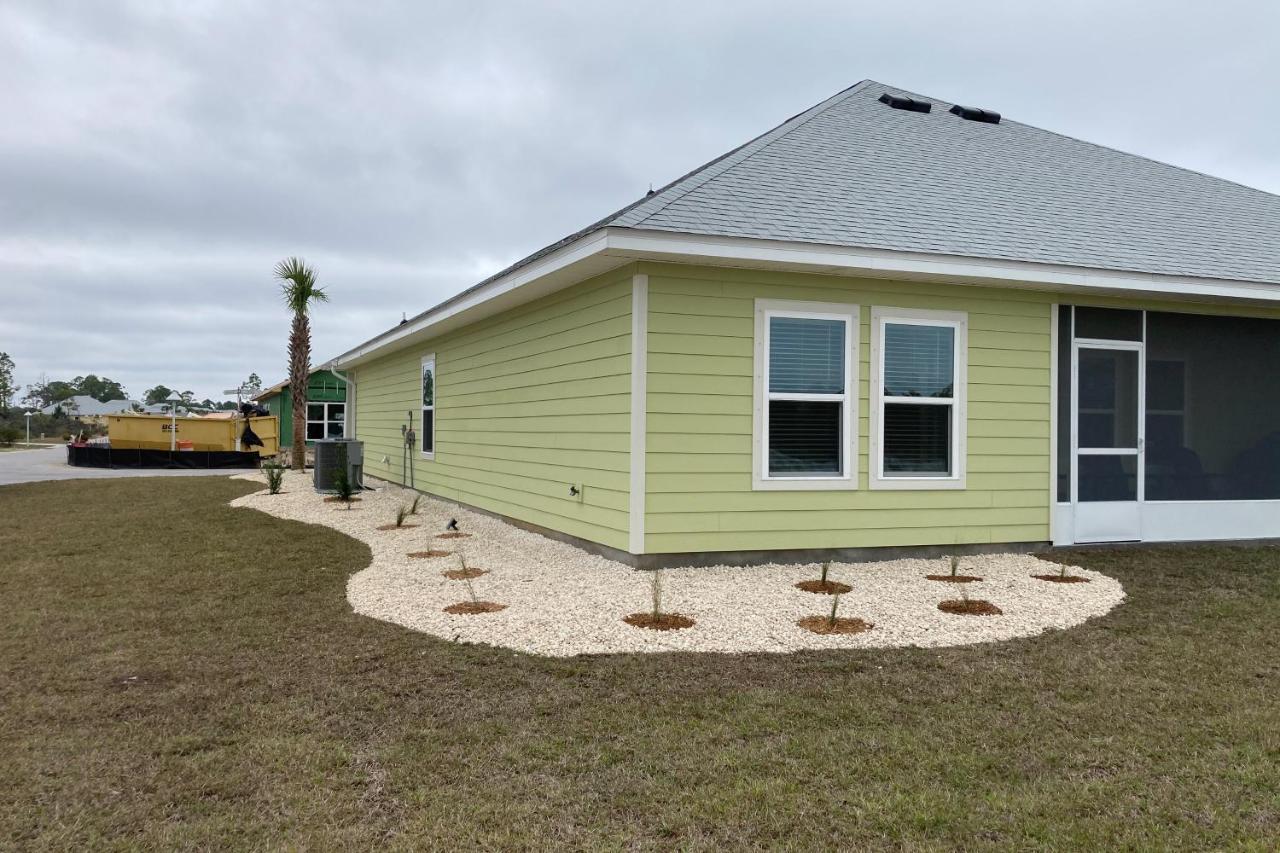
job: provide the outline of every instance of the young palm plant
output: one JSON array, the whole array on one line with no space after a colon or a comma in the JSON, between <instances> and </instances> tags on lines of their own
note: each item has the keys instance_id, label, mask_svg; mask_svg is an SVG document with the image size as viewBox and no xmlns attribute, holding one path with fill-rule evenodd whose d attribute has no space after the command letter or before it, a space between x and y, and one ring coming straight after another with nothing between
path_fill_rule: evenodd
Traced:
<instances>
[{"instance_id":1,"label":"young palm plant","mask_svg":"<svg viewBox=\"0 0 1280 853\"><path fill-rule=\"evenodd\" d=\"M294 470L303 470L305 465L306 393L310 369L310 350L311 340L309 312L312 305L328 301L328 296L316 282L316 272L300 258L292 257L278 262L273 273L281 282L281 292L287 306L293 314L288 346L290 384L292 403L292 466Z\"/></svg>"}]
</instances>

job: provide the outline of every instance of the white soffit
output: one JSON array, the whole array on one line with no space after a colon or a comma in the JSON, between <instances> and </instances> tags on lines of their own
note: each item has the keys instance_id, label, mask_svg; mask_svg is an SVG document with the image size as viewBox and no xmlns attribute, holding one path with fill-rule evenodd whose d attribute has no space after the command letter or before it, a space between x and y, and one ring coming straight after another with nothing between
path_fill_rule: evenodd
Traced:
<instances>
[{"instance_id":1,"label":"white soffit","mask_svg":"<svg viewBox=\"0 0 1280 853\"><path fill-rule=\"evenodd\" d=\"M733 237L719 237L613 226L599 229L498 278L471 289L337 357L330 364L343 369L504 311L637 260L800 272L1025 289L1070 294L1152 298L1176 301L1280 306L1280 284L1272 284L1136 273L1025 262Z\"/></svg>"}]
</instances>

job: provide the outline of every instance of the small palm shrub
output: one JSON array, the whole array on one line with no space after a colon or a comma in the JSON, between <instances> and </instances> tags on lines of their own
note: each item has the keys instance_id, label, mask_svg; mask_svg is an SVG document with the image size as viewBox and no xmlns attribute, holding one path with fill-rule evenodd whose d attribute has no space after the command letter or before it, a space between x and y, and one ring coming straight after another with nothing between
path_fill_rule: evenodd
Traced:
<instances>
[{"instance_id":1,"label":"small palm shrub","mask_svg":"<svg viewBox=\"0 0 1280 853\"><path fill-rule=\"evenodd\" d=\"M950 574L953 578L957 575L959 563L959 560L957 556L950 556Z\"/></svg>"},{"instance_id":2,"label":"small palm shrub","mask_svg":"<svg viewBox=\"0 0 1280 853\"><path fill-rule=\"evenodd\" d=\"M347 450L345 443L340 443L337 452L337 467L333 475L333 488L338 498L350 509L353 496L355 492L355 485L349 474Z\"/></svg>"},{"instance_id":3,"label":"small palm shrub","mask_svg":"<svg viewBox=\"0 0 1280 853\"><path fill-rule=\"evenodd\" d=\"M262 469L266 478L269 494L274 495L280 494L283 483L285 468L277 464L267 464L262 466Z\"/></svg>"},{"instance_id":4,"label":"small palm shrub","mask_svg":"<svg viewBox=\"0 0 1280 853\"><path fill-rule=\"evenodd\" d=\"M398 528L403 526L409 514L409 508L405 505L401 505L397 508L394 526Z\"/></svg>"},{"instance_id":5,"label":"small palm shrub","mask_svg":"<svg viewBox=\"0 0 1280 853\"><path fill-rule=\"evenodd\" d=\"M832 601L830 610L827 621L829 629L834 629L837 622L837 613L841 597L841 593L837 593L832 596Z\"/></svg>"},{"instance_id":6,"label":"small palm shrub","mask_svg":"<svg viewBox=\"0 0 1280 853\"><path fill-rule=\"evenodd\" d=\"M655 620L661 619L662 614L661 608L663 591L662 586L662 570L654 570L651 575L651 586L652 614Z\"/></svg>"},{"instance_id":7,"label":"small palm shrub","mask_svg":"<svg viewBox=\"0 0 1280 853\"><path fill-rule=\"evenodd\" d=\"M415 516L418 512L421 496L420 494L415 494L408 513Z\"/></svg>"}]
</instances>

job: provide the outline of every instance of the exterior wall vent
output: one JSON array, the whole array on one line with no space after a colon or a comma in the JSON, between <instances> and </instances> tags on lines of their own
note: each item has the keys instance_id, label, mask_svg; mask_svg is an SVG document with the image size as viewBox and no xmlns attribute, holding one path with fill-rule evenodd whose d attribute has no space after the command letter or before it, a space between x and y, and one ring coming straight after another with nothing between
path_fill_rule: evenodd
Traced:
<instances>
[{"instance_id":1,"label":"exterior wall vent","mask_svg":"<svg viewBox=\"0 0 1280 853\"><path fill-rule=\"evenodd\" d=\"M932 105L930 102L892 94L886 92L880 96L879 101L893 108L903 110L922 113L930 113Z\"/></svg>"},{"instance_id":2,"label":"exterior wall vent","mask_svg":"<svg viewBox=\"0 0 1280 853\"><path fill-rule=\"evenodd\" d=\"M957 105L953 105L948 112L968 120L986 123L997 124L1001 123L1001 117L999 113L992 111L979 108Z\"/></svg>"}]
</instances>

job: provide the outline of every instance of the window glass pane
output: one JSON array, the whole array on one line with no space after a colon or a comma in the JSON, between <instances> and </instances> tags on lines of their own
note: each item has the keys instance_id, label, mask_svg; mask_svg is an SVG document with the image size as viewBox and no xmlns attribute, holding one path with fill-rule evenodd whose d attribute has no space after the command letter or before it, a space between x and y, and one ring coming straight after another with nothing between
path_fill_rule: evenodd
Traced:
<instances>
[{"instance_id":1,"label":"window glass pane","mask_svg":"<svg viewBox=\"0 0 1280 853\"><path fill-rule=\"evenodd\" d=\"M1145 496L1146 500L1243 500L1280 499L1280 321L1152 312L1147 316L1148 334Z\"/></svg>"},{"instance_id":2,"label":"window glass pane","mask_svg":"<svg viewBox=\"0 0 1280 853\"><path fill-rule=\"evenodd\" d=\"M770 392L840 394L844 392L845 322L840 320L782 317L771 317L770 321L769 344L769 388Z\"/></svg>"},{"instance_id":3,"label":"window glass pane","mask_svg":"<svg viewBox=\"0 0 1280 853\"><path fill-rule=\"evenodd\" d=\"M884 375L883 384L885 396L914 397L949 397L953 396L955 329L951 327L887 323L884 330Z\"/></svg>"},{"instance_id":4,"label":"window glass pane","mask_svg":"<svg viewBox=\"0 0 1280 853\"><path fill-rule=\"evenodd\" d=\"M344 419L344 404L330 404L328 407L328 420L331 422L342 422Z\"/></svg>"},{"instance_id":5,"label":"window glass pane","mask_svg":"<svg viewBox=\"0 0 1280 853\"><path fill-rule=\"evenodd\" d=\"M883 440L883 468L885 476L900 475L949 475L951 471L951 428L952 406L886 403L884 407Z\"/></svg>"},{"instance_id":6,"label":"window glass pane","mask_svg":"<svg viewBox=\"0 0 1280 853\"><path fill-rule=\"evenodd\" d=\"M327 438L342 438L344 434L344 424L340 421L335 423L331 421L327 425Z\"/></svg>"},{"instance_id":7,"label":"window glass pane","mask_svg":"<svg viewBox=\"0 0 1280 853\"><path fill-rule=\"evenodd\" d=\"M1078 357L1078 446L1086 448L1137 448L1138 389L1138 369L1139 355L1136 351L1080 349Z\"/></svg>"},{"instance_id":8,"label":"window glass pane","mask_svg":"<svg viewBox=\"0 0 1280 853\"><path fill-rule=\"evenodd\" d=\"M324 404L308 404L306 408L307 414L307 420L312 421L324 421Z\"/></svg>"},{"instance_id":9,"label":"window glass pane","mask_svg":"<svg viewBox=\"0 0 1280 853\"><path fill-rule=\"evenodd\" d=\"M423 452L434 452L434 410L424 410L422 413L422 428L418 436L420 450Z\"/></svg>"},{"instance_id":10,"label":"window glass pane","mask_svg":"<svg viewBox=\"0 0 1280 853\"><path fill-rule=\"evenodd\" d=\"M769 412L769 473L774 476L805 475L824 475L839 476L842 472L841 462L842 422L843 402L826 402L773 400L768 402Z\"/></svg>"},{"instance_id":11,"label":"window glass pane","mask_svg":"<svg viewBox=\"0 0 1280 853\"><path fill-rule=\"evenodd\" d=\"M424 365L422 375L422 406L427 407L434 405L434 369L433 365Z\"/></svg>"},{"instance_id":12,"label":"window glass pane","mask_svg":"<svg viewBox=\"0 0 1280 853\"><path fill-rule=\"evenodd\" d=\"M1111 340L1142 341L1142 311L1076 307L1075 312L1075 337Z\"/></svg>"},{"instance_id":13,"label":"window glass pane","mask_svg":"<svg viewBox=\"0 0 1280 853\"><path fill-rule=\"evenodd\" d=\"M1062 305L1059 309L1058 319L1057 358L1058 404L1057 419L1058 433L1057 452L1058 502L1070 502L1070 465L1071 373L1072 331L1072 306Z\"/></svg>"},{"instance_id":14,"label":"window glass pane","mask_svg":"<svg viewBox=\"0 0 1280 853\"><path fill-rule=\"evenodd\" d=\"M324 438L325 423L319 422L308 422L306 426L306 434L307 440L314 440Z\"/></svg>"},{"instance_id":15,"label":"window glass pane","mask_svg":"<svg viewBox=\"0 0 1280 853\"><path fill-rule=\"evenodd\" d=\"M1078 496L1080 501L1091 502L1118 501L1135 501L1137 497L1136 455L1080 455L1078 461Z\"/></svg>"}]
</instances>

